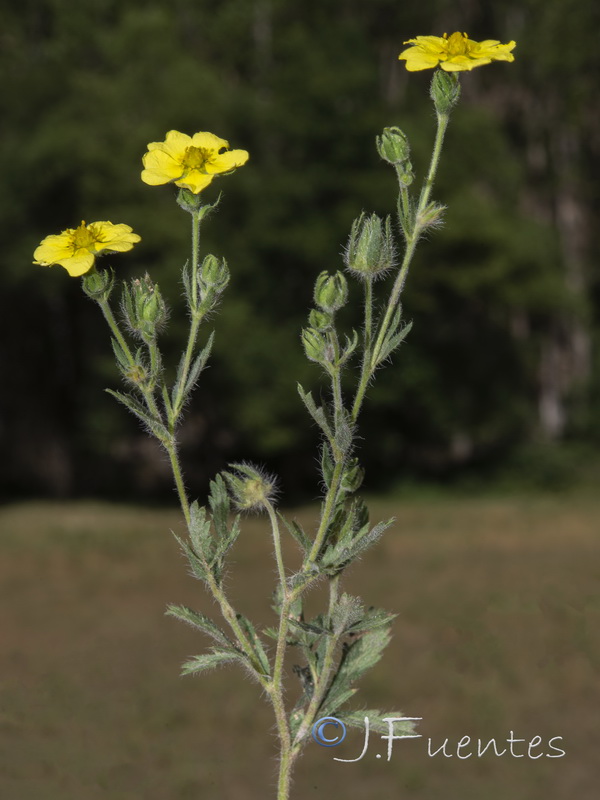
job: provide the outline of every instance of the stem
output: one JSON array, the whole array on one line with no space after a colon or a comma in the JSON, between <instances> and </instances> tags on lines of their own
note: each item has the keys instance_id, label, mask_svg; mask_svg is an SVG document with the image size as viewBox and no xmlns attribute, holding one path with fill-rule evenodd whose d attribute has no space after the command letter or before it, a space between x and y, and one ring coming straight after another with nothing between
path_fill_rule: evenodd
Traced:
<instances>
[{"instance_id":1,"label":"stem","mask_svg":"<svg viewBox=\"0 0 600 800\"><path fill-rule=\"evenodd\" d=\"M223 616L226 620L234 633L240 645L255 667L254 674L265 690L269 692L271 684L269 680L265 678L259 668L253 646L240 625L235 612L224 593L217 583L210 567L203 553L197 552L207 575L206 580L213 595L219 604ZM190 505L183 482L181 469L174 441L172 440L166 447L170 460L181 506L188 528L191 522Z\"/></svg>"},{"instance_id":2,"label":"stem","mask_svg":"<svg viewBox=\"0 0 600 800\"><path fill-rule=\"evenodd\" d=\"M200 324L204 315L204 309L198 305L198 278L200 229L201 217L199 211L193 211L192 216L192 275L191 280L192 296L190 306L192 319L184 358L184 362L176 396L173 401L169 422L172 432L182 409L183 401L183 395L190 369Z\"/></svg>"},{"instance_id":3,"label":"stem","mask_svg":"<svg viewBox=\"0 0 600 800\"><path fill-rule=\"evenodd\" d=\"M270 692L276 720L280 742L280 767L277 800L287 800L289 795L289 788L291 773L291 738L283 696L283 670L287 639L287 634L289 623L289 612L291 601L291 596L287 594L282 603L280 618L276 654Z\"/></svg>"},{"instance_id":4,"label":"stem","mask_svg":"<svg viewBox=\"0 0 600 800\"><path fill-rule=\"evenodd\" d=\"M365 301L364 305L365 317L364 340L364 352L360 379L352 411L352 421L356 422L357 416L372 373L371 366L371 357L373 317L373 282L371 277L365 284Z\"/></svg>"},{"instance_id":5,"label":"stem","mask_svg":"<svg viewBox=\"0 0 600 800\"><path fill-rule=\"evenodd\" d=\"M398 303L416 247L417 242L423 229L421 218L428 203L439 163L443 142L450 115L438 114L436 135L427 177L422 188L415 216L414 227L410 235L406 234L406 247L402 263L390 295L383 319L372 353L368 371L363 373L356 395L353 410L353 419L356 420L363 402L368 382L376 368L380 352ZM403 206L406 201L401 187L401 200Z\"/></svg>"},{"instance_id":6,"label":"stem","mask_svg":"<svg viewBox=\"0 0 600 800\"><path fill-rule=\"evenodd\" d=\"M114 316L108 300L97 300L98 304L113 335L126 356L130 366L135 367L135 360ZM136 384L142 393L150 413L154 416L157 421L162 421L162 416L158 408L152 391L142 385Z\"/></svg>"},{"instance_id":7,"label":"stem","mask_svg":"<svg viewBox=\"0 0 600 800\"><path fill-rule=\"evenodd\" d=\"M272 532L280 584L281 584L284 600L288 595L287 584L286 580L281 548L281 540L280 531L276 514L271 503L265 500L265 505L270 521Z\"/></svg>"}]
</instances>

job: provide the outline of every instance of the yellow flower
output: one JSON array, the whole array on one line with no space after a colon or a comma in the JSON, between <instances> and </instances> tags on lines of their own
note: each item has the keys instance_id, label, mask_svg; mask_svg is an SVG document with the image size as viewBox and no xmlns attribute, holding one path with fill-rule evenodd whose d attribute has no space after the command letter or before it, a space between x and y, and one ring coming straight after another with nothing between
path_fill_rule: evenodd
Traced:
<instances>
[{"instance_id":1,"label":"yellow flower","mask_svg":"<svg viewBox=\"0 0 600 800\"><path fill-rule=\"evenodd\" d=\"M87 224L83 221L78 228L66 230L57 235L46 236L34 252L34 263L44 266L59 264L65 268L72 277L78 277L88 272L93 268L96 256L109 252L124 252L129 250L142 238L133 232L131 227L125 224L113 224L105 220Z\"/></svg>"},{"instance_id":2,"label":"yellow flower","mask_svg":"<svg viewBox=\"0 0 600 800\"><path fill-rule=\"evenodd\" d=\"M227 150L229 143L213 134L206 132L195 133L192 137L171 129L167 134L164 142L155 142L148 144L148 150L143 157L144 169L141 174L142 181L150 185L157 185L174 182L176 186L187 189L196 194L209 185L216 175L229 172L246 163L250 155L244 150Z\"/></svg>"},{"instance_id":3,"label":"yellow flower","mask_svg":"<svg viewBox=\"0 0 600 800\"><path fill-rule=\"evenodd\" d=\"M476 42L469 39L466 33L455 32L450 37L445 32L443 38L432 36L419 36L404 43L414 45L406 49L399 55L399 60L406 60L406 67L408 71L416 71L433 68L439 65L444 70L449 72L467 70L496 61L514 61L514 57L511 52L517 44L513 41L503 44L496 40L487 40L480 42Z\"/></svg>"}]
</instances>

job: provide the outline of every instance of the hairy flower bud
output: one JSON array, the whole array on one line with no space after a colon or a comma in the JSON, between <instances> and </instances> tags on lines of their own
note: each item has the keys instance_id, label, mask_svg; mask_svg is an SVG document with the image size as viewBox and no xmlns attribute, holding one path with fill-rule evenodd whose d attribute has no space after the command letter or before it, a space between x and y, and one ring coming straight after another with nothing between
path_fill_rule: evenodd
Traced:
<instances>
[{"instance_id":1,"label":"hairy flower bud","mask_svg":"<svg viewBox=\"0 0 600 800\"><path fill-rule=\"evenodd\" d=\"M167 309L157 284L153 284L147 273L143 280L137 279L132 280L130 289L125 284L123 295L123 311L131 329L144 339L154 339L159 329L163 326L167 319Z\"/></svg>"},{"instance_id":2,"label":"hairy flower bud","mask_svg":"<svg viewBox=\"0 0 600 800\"><path fill-rule=\"evenodd\" d=\"M460 82L457 74L453 72L447 72L438 68L433 75L430 90L430 94L436 108L436 112L440 115L448 115L460 97Z\"/></svg>"},{"instance_id":3,"label":"hairy flower bud","mask_svg":"<svg viewBox=\"0 0 600 800\"><path fill-rule=\"evenodd\" d=\"M316 305L326 312L332 313L340 309L346 304L348 297L348 289L346 279L342 272L338 272L334 275L329 275L328 271L322 271L315 282L314 297Z\"/></svg>"},{"instance_id":4,"label":"hairy flower bud","mask_svg":"<svg viewBox=\"0 0 600 800\"><path fill-rule=\"evenodd\" d=\"M302 331L301 337L305 353L308 359L317 363L323 364L330 363L333 357L333 350L326 337L322 332L313 328L307 328Z\"/></svg>"},{"instance_id":5,"label":"hairy flower bud","mask_svg":"<svg viewBox=\"0 0 600 800\"><path fill-rule=\"evenodd\" d=\"M331 328L333 320L331 314L314 309L310 312L308 321L310 326L318 331L322 332Z\"/></svg>"},{"instance_id":6,"label":"hairy flower bud","mask_svg":"<svg viewBox=\"0 0 600 800\"><path fill-rule=\"evenodd\" d=\"M207 290L213 290L216 295L222 293L228 284L230 279L230 273L225 259L219 259L210 253L204 259L199 272L198 279L200 288L203 293Z\"/></svg>"},{"instance_id":7,"label":"hairy flower bud","mask_svg":"<svg viewBox=\"0 0 600 800\"><path fill-rule=\"evenodd\" d=\"M410 148L408 139L401 129L397 127L386 127L383 131L382 135L376 137L376 144L377 150L381 158L390 164L395 166L410 161Z\"/></svg>"},{"instance_id":8,"label":"hairy flower bud","mask_svg":"<svg viewBox=\"0 0 600 800\"><path fill-rule=\"evenodd\" d=\"M114 285L114 272L111 270L105 270L97 271L93 269L84 275L82 283L84 292L92 299L102 303L108 301Z\"/></svg>"},{"instance_id":9,"label":"hairy flower bud","mask_svg":"<svg viewBox=\"0 0 600 800\"><path fill-rule=\"evenodd\" d=\"M240 510L255 511L263 510L274 501L277 490L275 478L259 468L244 464L232 464L231 467L236 471L223 473L231 491L234 501Z\"/></svg>"},{"instance_id":10,"label":"hairy flower bud","mask_svg":"<svg viewBox=\"0 0 600 800\"><path fill-rule=\"evenodd\" d=\"M384 221L375 214L368 216L363 213L353 223L345 255L345 260L349 270L363 279L381 275L395 265L395 249L391 227L391 222L389 217Z\"/></svg>"}]
</instances>

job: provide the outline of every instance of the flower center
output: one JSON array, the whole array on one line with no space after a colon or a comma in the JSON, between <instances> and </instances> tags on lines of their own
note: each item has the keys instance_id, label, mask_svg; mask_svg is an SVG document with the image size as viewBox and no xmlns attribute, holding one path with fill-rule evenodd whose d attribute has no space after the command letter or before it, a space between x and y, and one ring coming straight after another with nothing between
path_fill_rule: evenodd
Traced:
<instances>
[{"instance_id":1,"label":"flower center","mask_svg":"<svg viewBox=\"0 0 600 800\"><path fill-rule=\"evenodd\" d=\"M211 151L207 149L199 147L190 146L186 148L182 161L183 167L187 170L203 170L206 163L210 161L211 155Z\"/></svg>"},{"instance_id":2,"label":"flower center","mask_svg":"<svg viewBox=\"0 0 600 800\"><path fill-rule=\"evenodd\" d=\"M90 250L95 241L93 234L86 226L85 222L80 223L82 224L74 231L72 242L75 250L84 249Z\"/></svg>"},{"instance_id":3,"label":"flower center","mask_svg":"<svg viewBox=\"0 0 600 800\"><path fill-rule=\"evenodd\" d=\"M447 52L449 57L461 55L468 55L469 51L468 38L466 35L459 32L455 32L451 36L447 38Z\"/></svg>"}]
</instances>

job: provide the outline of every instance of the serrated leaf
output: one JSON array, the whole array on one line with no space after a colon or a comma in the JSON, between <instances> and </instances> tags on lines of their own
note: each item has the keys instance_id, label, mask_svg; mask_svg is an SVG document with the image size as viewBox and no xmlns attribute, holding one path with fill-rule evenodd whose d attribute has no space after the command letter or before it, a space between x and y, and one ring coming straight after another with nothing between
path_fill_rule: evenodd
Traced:
<instances>
[{"instance_id":1,"label":"serrated leaf","mask_svg":"<svg viewBox=\"0 0 600 800\"><path fill-rule=\"evenodd\" d=\"M211 533L210 521L207 517L206 509L199 505L197 501L193 501L190 507L190 519L188 528L191 541L198 555L202 554L209 564L214 552L214 542Z\"/></svg>"},{"instance_id":2,"label":"serrated leaf","mask_svg":"<svg viewBox=\"0 0 600 800\"><path fill-rule=\"evenodd\" d=\"M172 616L203 632L222 645L233 647L233 644L223 631L209 618L202 614L182 605L169 604L165 613L167 615Z\"/></svg>"},{"instance_id":3,"label":"serrated leaf","mask_svg":"<svg viewBox=\"0 0 600 800\"><path fill-rule=\"evenodd\" d=\"M288 521L281 512L277 512L278 516L305 554L309 552L311 547L312 543L300 525L294 520Z\"/></svg>"},{"instance_id":4,"label":"serrated leaf","mask_svg":"<svg viewBox=\"0 0 600 800\"><path fill-rule=\"evenodd\" d=\"M364 617L364 608L361 600L346 593L343 593L334 606L331 616L331 624L334 634L340 636Z\"/></svg>"},{"instance_id":5,"label":"serrated leaf","mask_svg":"<svg viewBox=\"0 0 600 800\"><path fill-rule=\"evenodd\" d=\"M396 317L395 317L383 341L376 360L375 365L381 364L402 342L406 338L412 327L412 321L399 329L400 323L400 306L397 312L398 319L396 323Z\"/></svg>"},{"instance_id":6,"label":"serrated leaf","mask_svg":"<svg viewBox=\"0 0 600 800\"><path fill-rule=\"evenodd\" d=\"M389 643L391 637L388 627L369 631L356 641L351 644L345 644L341 660L334 678L321 705L320 711L324 714L332 714L357 691L351 686L362 677L362 675L379 661L385 648Z\"/></svg>"},{"instance_id":7,"label":"serrated leaf","mask_svg":"<svg viewBox=\"0 0 600 800\"><path fill-rule=\"evenodd\" d=\"M297 387L298 391L301 398L310 415L321 429L329 440L332 441L334 437L333 432L322 407L316 405L311 393L304 392L303 387L298 382Z\"/></svg>"},{"instance_id":8,"label":"serrated leaf","mask_svg":"<svg viewBox=\"0 0 600 800\"><path fill-rule=\"evenodd\" d=\"M213 649L212 653L203 654L192 657L183 663L181 670L181 675L197 674L217 667L224 664L237 661L247 667L248 665L246 660L242 654L238 654L230 650L221 650Z\"/></svg>"},{"instance_id":9,"label":"serrated leaf","mask_svg":"<svg viewBox=\"0 0 600 800\"><path fill-rule=\"evenodd\" d=\"M394 719L399 721L394 722L392 731L394 735L413 735L416 727L415 722L404 718L404 715L400 712L382 712L376 709L364 709L366 710L344 711L340 712L337 716L346 725L364 730L365 726L365 717L369 718L369 730L373 732L386 735L390 732L390 725L384 720L389 719ZM399 719L404 719L401 723Z\"/></svg>"},{"instance_id":10,"label":"serrated leaf","mask_svg":"<svg viewBox=\"0 0 600 800\"><path fill-rule=\"evenodd\" d=\"M196 554L190 545L175 534L173 534L180 546L188 561L191 570L190 574L197 579L208 583L208 576L204 566L200 558Z\"/></svg>"},{"instance_id":11,"label":"serrated leaf","mask_svg":"<svg viewBox=\"0 0 600 800\"><path fill-rule=\"evenodd\" d=\"M319 707L319 716L330 716L339 714L339 709L359 691L355 688L350 688L332 687Z\"/></svg>"},{"instance_id":12,"label":"serrated leaf","mask_svg":"<svg viewBox=\"0 0 600 800\"><path fill-rule=\"evenodd\" d=\"M130 361L128 356L123 349L119 342L113 337L111 337L111 342L114 354L119 364L122 368L126 370L130 367Z\"/></svg>"},{"instance_id":13,"label":"serrated leaf","mask_svg":"<svg viewBox=\"0 0 600 800\"><path fill-rule=\"evenodd\" d=\"M289 623L294 627L296 627L306 632L313 633L319 635L331 635L331 632L326 628L322 626L312 623L305 622L305 621L292 618L289 618Z\"/></svg>"},{"instance_id":14,"label":"serrated leaf","mask_svg":"<svg viewBox=\"0 0 600 800\"><path fill-rule=\"evenodd\" d=\"M229 534L228 519L230 511L230 500L226 484L221 474L218 474L214 480L210 482L210 486L209 503L211 508L211 512L216 534L219 539L227 538Z\"/></svg>"},{"instance_id":15,"label":"serrated leaf","mask_svg":"<svg viewBox=\"0 0 600 800\"><path fill-rule=\"evenodd\" d=\"M354 635L379 628L390 624L398 615L394 613L387 612L382 609L370 608L361 619L357 621L346 629L346 634Z\"/></svg>"},{"instance_id":16,"label":"serrated leaf","mask_svg":"<svg viewBox=\"0 0 600 800\"><path fill-rule=\"evenodd\" d=\"M188 397L195 386L201 373L205 367L212 350L214 339L214 330L210 335L206 345L199 353L191 365L183 392L182 396L183 400Z\"/></svg>"}]
</instances>

